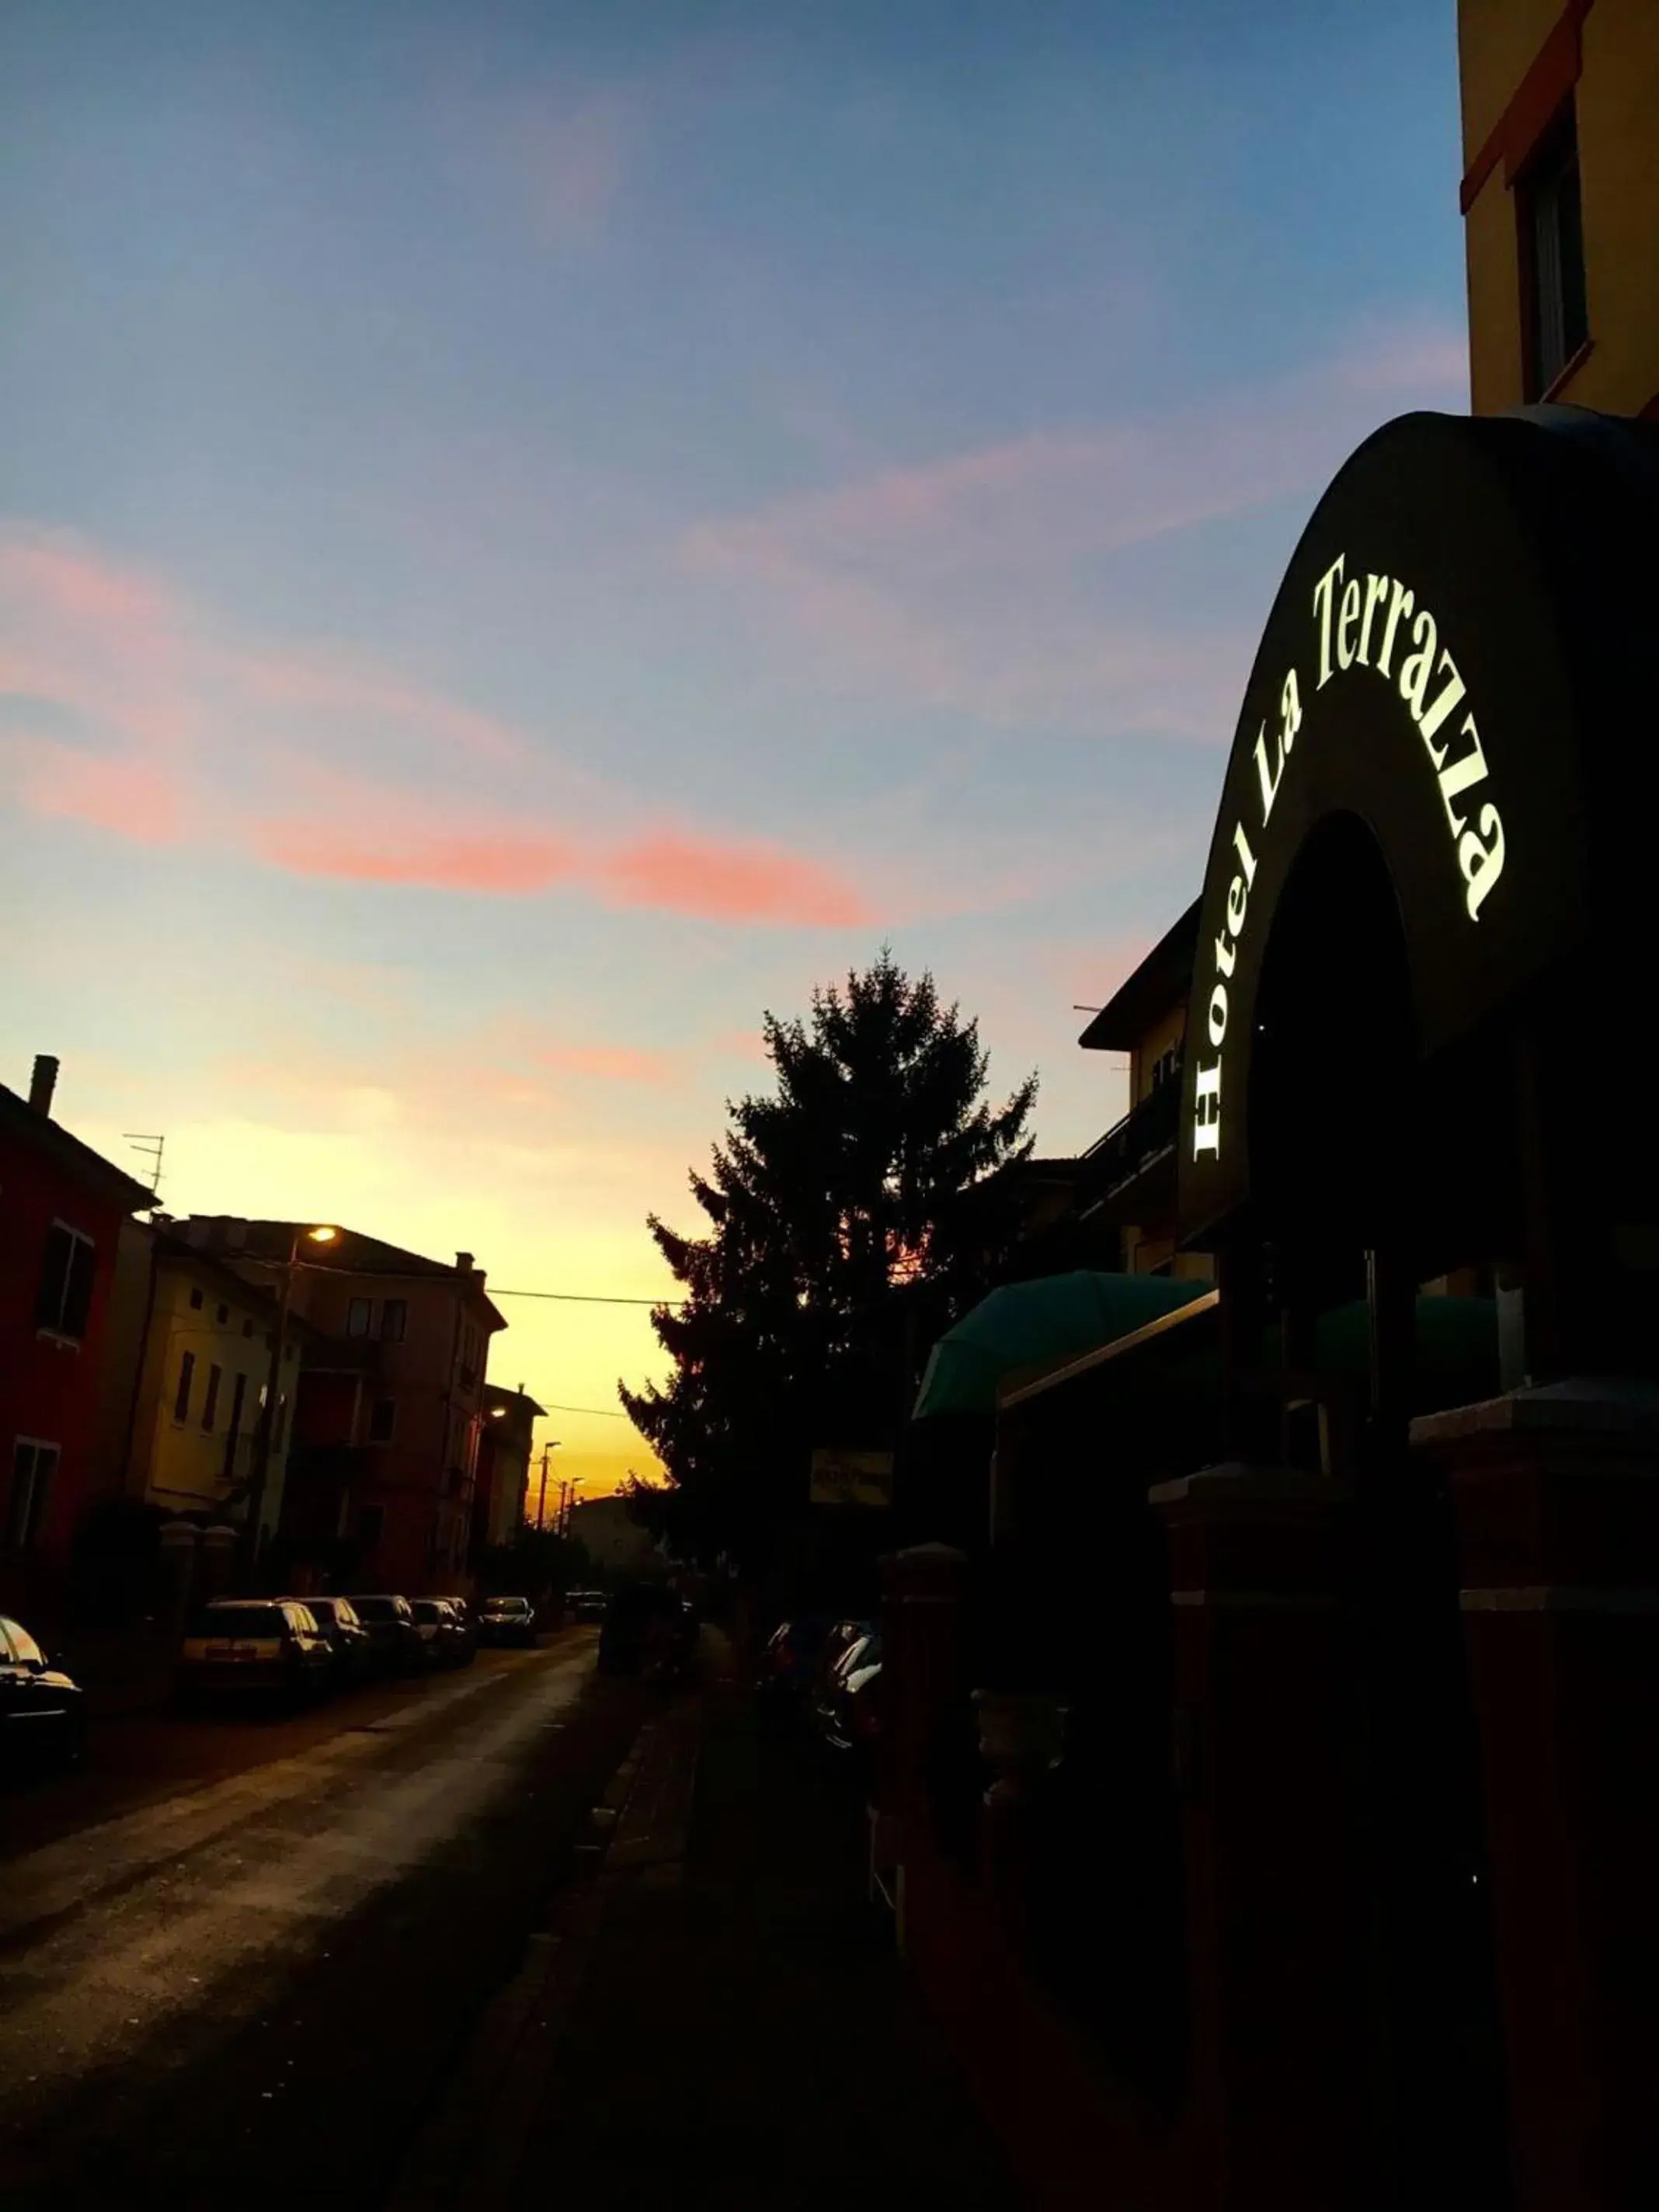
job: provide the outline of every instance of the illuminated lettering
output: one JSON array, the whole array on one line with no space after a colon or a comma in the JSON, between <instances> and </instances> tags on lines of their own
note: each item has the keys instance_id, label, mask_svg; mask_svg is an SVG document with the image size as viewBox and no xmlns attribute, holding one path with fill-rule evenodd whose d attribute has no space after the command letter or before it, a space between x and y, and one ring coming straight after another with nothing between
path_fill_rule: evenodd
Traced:
<instances>
[{"instance_id":1,"label":"illuminated lettering","mask_svg":"<svg viewBox=\"0 0 1659 2212\"><path fill-rule=\"evenodd\" d=\"M1377 670L1385 678L1391 676L1391 665L1397 628L1402 617L1410 614L1415 604L1414 593L1395 579L1390 603L1376 664Z\"/></svg>"},{"instance_id":2,"label":"illuminated lettering","mask_svg":"<svg viewBox=\"0 0 1659 2212\"><path fill-rule=\"evenodd\" d=\"M1214 944L1216 969L1220 975L1230 980L1235 972L1237 959L1237 948L1224 934L1217 936Z\"/></svg>"},{"instance_id":3,"label":"illuminated lettering","mask_svg":"<svg viewBox=\"0 0 1659 2212\"><path fill-rule=\"evenodd\" d=\"M1221 1064L1219 1058L1212 1067L1197 1067L1194 1091L1194 1159L1206 1154L1218 1156L1221 1077Z\"/></svg>"},{"instance_id":4,"label":"illuminated lettering","mask_svg":"<svg viewBox=\"0 0 1659 2212\"><path fill-rule=\"evenodd\" d=\"M1320 623L1320 676L1317 688L1322 689L1332 674L1332 604L1335 583L1343 576L1346 557L1340 555L1315 587L1314 600Z\"/></svg>"},{"instance_id":5,"label":"illuminated lettering","mask_svg":"<svg viewBox=\"0 0 1659 2212\"><path fill-rule=\"evenodd\" d=\"M1246 890L1253 884L1256 871L1256 863L1241 823L1236 823L1234 836L1234 846L1239 855Z\"/></svg>"},{"instance_id":6,"label":"illuminated lettering","mask_svg":"<svg viewBox=\"0 0 1659 2212\"><path fill-rule=\"evenodd\" d=\"M1228 1000L1225 986L1218 982L1212 990L1208 1006L1207 1029L1211 1044L1218 1049L1224 1039L1228 1013Z\"/></svg>"},{"instance_id":7,"label":"illuminated lettering","mask_svg":"<svg viewBox=\"0 0 1659 2212\"><path fill-rule=\"evenodd\" d=\"M1267 732L1264 722L1255 750L1261 801L1261 817L1264 829L1268 822L1284 772L1285 753L1282 738L1279 739L1274 769L1270 775L1266 750Z\"/></svg>"},{"instance_id":8,"label":"illuminated lettering","mask_svg":"<svg viewBox=\"0 0 1659 2212\"><path fill-rule=\"evenodd\" d=\"M1378 605L1388 595L1390 580L1385 575L1367 573L1364 612L1357 658L1362 665L1370 665L1370 641L1374 615Z\"/></svg>"},{"instance_id":9,"label":"illuminated lettering","mask_svg":"<svg viewBox=\"0 0 1659 2212\"><path fill-rule=\"evenodd\" d=\"M1247 886L1243 877L1235 874L1230 884L1226 905L1227 927L1231 935L1237 939L1242 930L1245 915L1247 897Z\"/></svg>"},{"instance_id":10,"label":"illuminated lettering","mask_svg":"<svg viewBox=\"0 0 1659 2212\"><path fill-rule=\"evenodd\" d=\"M1432 741L1442 725L1463 698L1466 686L1449 651L1443 651L1440 657L1440 671L1450 672L1445 686L1421 720L1419 733L1437 769L1444 764L1446 747L1436 748Z\"/></svg>"},{"instance_id":11,"label":"illuminated lettering","mask_svg":"<svg viewBox=\"0 0 1659 2212\"><path fill-rule=\"evenodd\" d=\"M1337 657L1340 666L1345 670L1352 665L1355 657L1355 648L1352 633L1358 624L1361 589L1358 578L1347 581L1344 589L1338 621L1337 642Z\"/></svg>"},{"instance_id":12,"label":"illuminated lettering","mask_svg":"<svg viewBox=\"0 0 1659 2212\"><path fill-rule=\"evenodd\" d=\"M1456 797L1486 778L1489 770L1473 714L1465 716L1461 733L1470 738L1471 750L1447 769L1437 778L1449 824L1454 839L1460 838L1467 826L1467 818L1455 814L1451 802Z\"/></svg>"},{"instance_id":13,"label":"illuminated lettering","mask_svg":"<svg viewBox=\"0 0 1659 2212\"><path fill-rule=\"evenodd\" d=\"M1420 724L1425 714L1426 694L1439 650L1437 628L1432 615L1425 608L1418 613L1413 629L1413 640L1419 649L1409 655L1401 666L1398 686L1401 696L1409 707L1414 720Z\"/></svg>"},{"instance_id":14,"label":"illuminated lettering","mask_svg":"<svg viewBox=\"0 0 1659 2212\"><path fill-rule=\"evenodd\" d=\"M1297 678L1294 667L1288 671L1281 690L1280 708L1281 726L1280 736L1283 750L1287 754L1292 750L1295 738L1301 726L1302 717Z\"/></svg>"},{"instance_id":15,"label":"illuminated lettering","mask_svg":"<svg viewBox=\"0 0 1659 2212\"><path fill-rule=\"evenodd\" d=\"M1489 803L1481 811L1478 834L1472 829L1462 836L1458 850L1459 865L1467 884L1466 903L1471 920L1479 921L1479 910L1501 872L1504 859L1504 842L1502 823L1496 806Z\"/></svg>"}]
</instances>

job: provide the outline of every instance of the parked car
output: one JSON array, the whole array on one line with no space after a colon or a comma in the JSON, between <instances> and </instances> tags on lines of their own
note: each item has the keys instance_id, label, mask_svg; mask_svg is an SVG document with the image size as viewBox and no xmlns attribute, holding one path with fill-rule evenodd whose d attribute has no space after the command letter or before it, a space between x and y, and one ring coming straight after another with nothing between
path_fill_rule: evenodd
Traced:
<instances>
[{"instance_id":1,"label":"parked car","mask_svg":"<svg viewBox=\"0 0 1659 2212\"><path fill-rule=\"evenodd\" d=\"M409 1600L400 1595L354 1595L351 1601L356 1613L370 1638L376 1662L384 1672L409 1672L416 1670L426 1664L426 1644L418 1633Z\"/></svg>"},{"instance_id":2,"label":"parked car","mask_svg":"<svg viewBox=\"0 0 1659 2212\"><path fill-rule=\"evenodd\" d=\"M451 1609L461 1632L464 1646L463 1663L470 1663L475 1656L479 1639L477 1621L470 1601L458 1595L442 1595L437 1601Z\"/></svg>"},{"instance_id":3,"label":"parked car","mask_svg":"<svg viewBox=\"0 0 1659 2212\"><path fill-rule=\"evenodd\" d=\"M847 1644L824 1678L814 1706L814 1721L823 1741L839 1753L868 1754L878 1731L878 1686L882 1668L882 1638L878 1632L872 1630Z\"/></svg>"},{"instance_id":4,"label":"parked car","mask_svg":"<svg viewBox=\"0 0 1659 2212\"><path fill-rule=\"evenodd\" d=\"M302 1601L329 1645L332 1661L332 1676L336 1686L345 1687L362 1681L376 1669L375 1648L370 1633L358 1616L351 1601L343 1597L313 1596Z\"/></svg>"},{"instance_id":5,"label":"parked car","mask_svg":"<svg viewBox=\"0 0 1659 2212\"><path fill-rule=\"evenodd\" d=\"M849 1649L874 1632L877 1624L861 1617L841 1617L830 1622L815 1660L808 1686L806 1704L809 1716L815 1719L820 1706L827 1696L834 1674Z\"/></svg>"},{"instance_id":6,"label":"parked car","mask_svg":"<svg viewBox=\"0 0 1659 2212\"><path fill-rule=\"evenodd\" d=\"M581 1589L567 1593L565 1601L567 1612L577 1621L603 1620L608 1604L608 1593L599 1589Z\"/></svg>"},{"instance_id":7,"label":"parked car","mask_svg":"<svg viewBox=\"0 0 1659 2212\"><path fill-rule=\"evenodd\" d=\"M216 1600L196 1615L182 1646L176 1680L177 1690L185 1700L208 1695L248 1694L298 1703L323 1695L330 1686L333 1668L331 1649L307 1607L295 1600Z\"/></svg>"},{"instance_id":8,"label":"parked car","mask_svg":"<svg viewBox=\"0 0 1659 2212\"><path fill-rule=\"evenodd\" d=\"M428 1597L412 1600L411 1609L415 1626L428 1663L436 1666L464 1665L467 1654L465 1633L451 1605L446 1600Z\"/></svg>"},{"instance_id":9,"label":"parked car","mask_svg":"<svg viewBox=\"0 0 1659 2212\"><path fill-rule=\"evenodd\" d=\"M486 1598L481 1611L478 1626L480 1641L492 1644L534 1645L537 1635L536 1612L530 1600L523 1596L504 1595Z\"/></svg>"},{"instance_id":10,"label":"parked car","mask_svg":"<svg viewBox=\"0 0 1659 2212\"><path fill-rule=\"evenodd\" d=\"M52 1657L22 1625L10 1618L0 1617L0 1775L51 1762L79 1763L85 1754L86 1725L83 1693L66 1670Z\"/></svg>"},{"instance_id":11,"label":"parked car","mask_svg":"<svg viewBox=\"0 0 1659 2212\"><path fill-rule=\"evenodd\" d=\"M819 1657L835 1622L827 1615L806 1614L781 1622L762 1650L755 1686L763 1711L777 1720L799 1717L805 1710Z\"/></svg>"},{"instance_id":12,"label":"parked car","mask_svg":"<svg viewBox=\"0 0 1659 2212\"><path fill-rule=\"evenodd\" d=\"M598 1663L602 1672L631 1674L648 1668L654 1671L672 1672L684 1664L696 1640L696 1623L684 1601L664 1584L634 1581L620 1585L610 1596L600 1634Z\"/></svg>"}]
</instances>

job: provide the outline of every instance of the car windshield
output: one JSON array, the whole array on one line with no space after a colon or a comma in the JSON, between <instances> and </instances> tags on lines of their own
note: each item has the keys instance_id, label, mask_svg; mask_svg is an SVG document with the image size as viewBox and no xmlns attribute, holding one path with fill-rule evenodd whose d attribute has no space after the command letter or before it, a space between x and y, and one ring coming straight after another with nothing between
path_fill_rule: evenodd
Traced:
<instances>
[{"instance_id":1,"label":"car windshield","mask_svg":"<svg viewBox=\"0 0 1659 2212\"><path fill-rule=\"evenodd\" d=\"M282 1636L286 1624L281 1610L274 1606L215 1606L205 1609L198 1617L191 1633L198 1637L219 1639L274 1638Z\"/></svg>"},{"instance_id":2,"label":"car windshield","mask_svg":"<svg viewBox=\"0 0 1659 2212\"><path fill-rule=\"evenodd\" d=\"M526 1613L529 1610L528 1601L521 1598L503 1597L489 1599L486 1603L485 1611L493 1615L501 1616Z\"/></svg>"},{"instance_id":3,"label":"car windshield","mask_svg":"<svg viewBox=\"0 0 1659 2212\"><path fill-rule=\"evenodd\" d=\"M333 1624L336 1615L336 1608L331 1601L314 1598L306 1601L307 1607L319 1626L325 1627Z\"/></svg>"},{"instance_id":4,"label":"car windshield","mask_svg":"<svg viewBox=\"0 0 1659 2212\"><path fill-rule=\"evenodd\" d=\"M445 1617L444 1610L435 1600L417 1600L413 1601L412 1609L414 1616L418 1622L428 1624L440 1621Z\"/></svg>"},{"instance_id":5,"label":"car windshield","mask_svg":"<svg viewBox=\"0 0 1659 2212\"><path fill-rule=\"evenodd\" d=\"M362 1597L354 1601L359 1619L378 1621L390 1620L397 1617L398 1610L396 1601L390 1597Z\"/></svg>"}]
</instances>

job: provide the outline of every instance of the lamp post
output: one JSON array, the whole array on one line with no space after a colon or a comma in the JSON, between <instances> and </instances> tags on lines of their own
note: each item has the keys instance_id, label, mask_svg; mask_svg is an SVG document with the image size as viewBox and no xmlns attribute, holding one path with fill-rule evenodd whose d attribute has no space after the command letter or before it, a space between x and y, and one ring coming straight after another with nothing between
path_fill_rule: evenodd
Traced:
<instances>
[{"instance_id":1,"label":"lamp post","mask_svg":"<svg viewBox=\"0 0 1659 2212\"><path fill-rule=\"evenodd\" d=\"M544 1444L541 1460L541 1475L536 1528L538 1533L544 1532L544 1516L550 1453L559 1447L559 1440L547 1440Z\"/></svg>"},{"instance_id":2,"label":"lamp post","mask_svg":"<svg viewBox=\"0 0 1659 2212\"><path fill-rule=\"evenodd\" d=\"M337 1240L339 1231L332 1225L320 1224L307 1229L295 1227L281 1279L276 1322L271 1339L264 1414L256 1433L254 1473L243 1530L245 1565L251 1571L258 1559L260 1518L268 1483L295 1274L301 1264L298 1250L302 1239L324 1246Z\"/></svg>"}]
</instances>

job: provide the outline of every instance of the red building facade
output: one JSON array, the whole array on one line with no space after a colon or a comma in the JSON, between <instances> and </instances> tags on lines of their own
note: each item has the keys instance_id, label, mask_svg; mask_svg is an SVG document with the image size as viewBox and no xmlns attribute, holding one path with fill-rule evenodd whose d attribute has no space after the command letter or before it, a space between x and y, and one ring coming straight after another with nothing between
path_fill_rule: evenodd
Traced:
<instances>
[{"instance_id":1,"label":"red building facade","mask_svg":"<svg viewBox=\"0 0 1659 2212\"><path fill-rule=\"evenodd\" d=\"M87 1503L98 1396L96 1385L118 1235L124 1218L153 1201L149 1189L76 1139L49 1117L57 1062L38 1060L28 1099L0 1086L0 1605L25 1615L31 1626L55 1627L61 1614L73 1535Z\"/></svg>"}]
</instances>

